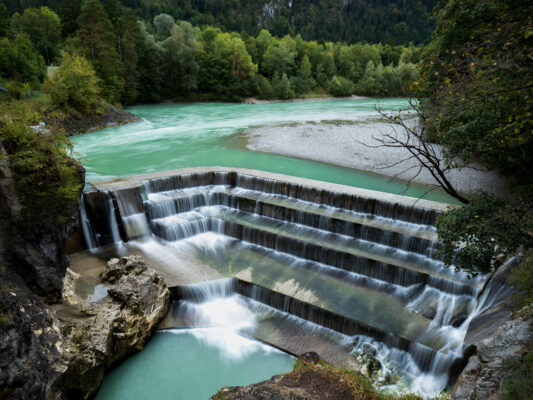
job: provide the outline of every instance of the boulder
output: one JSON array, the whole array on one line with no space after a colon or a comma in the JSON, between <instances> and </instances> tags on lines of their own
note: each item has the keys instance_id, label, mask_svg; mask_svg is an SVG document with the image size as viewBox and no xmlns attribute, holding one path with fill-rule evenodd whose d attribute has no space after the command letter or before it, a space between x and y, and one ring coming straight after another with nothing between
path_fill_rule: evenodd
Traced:
<instances>
[{"instance_id":1,"label":"boulder","mask_svg":"<svg viewBox=\"0 0 533 400\"><path fill-rule=\"evenodd\" d=\"M157 325L165 316L168 311L170 300L170 292L161 277L153 270L149 268L140 256L131 256L110 260L101 275L102 283L108 284L108 299L104 302L79 304L79 309L90 317L82 318L67 318L62 320L62 330L65 337L64 345L66 350L67 368L57 386L67 398L78 399L90 398L96 392L100 385L106 370L129 355L142 349L153 333Z\"/></svg>"}]
</instances>

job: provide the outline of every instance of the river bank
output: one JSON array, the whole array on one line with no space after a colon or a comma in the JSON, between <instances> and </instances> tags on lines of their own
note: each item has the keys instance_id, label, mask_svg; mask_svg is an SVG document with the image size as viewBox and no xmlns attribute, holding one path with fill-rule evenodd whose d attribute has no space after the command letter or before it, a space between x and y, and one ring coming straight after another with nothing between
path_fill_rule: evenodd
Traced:
<instances>
[{"instance_id":1,"label":"river bank","mask_svg":"<svg viewBox=\"0 0 533 400\"><path fill-rule=\"evenodd\" d=\"M434 185L435 181L431 174L425 169L420 170L418 161L410 157L410 153L405 148L378 147L378 139L389 133L394 133L395 127L377 118L348 121L335 120L331 121L309 122L252 128L241 135L246 141L246 148L253 151L270 153L310 160L376 173L390 177L427 185ZM470 168L450 171L446 176L460 192L469 193L482 190L502 195L505 180L493 171L483 171L481 165L473 163ZM433 145L437 154L442 154L442 147Z\"/></svg>"},{"instance_id":2,"label":"river bank","mask_svg":"<svg viewBox=\"0 0 533 400\"><path fill-rule=\"evenodd\" d=\"M67 136L73 136L100 130L107 128L119 126L139 121L141 118L129 112L111 105L110 104L102 114L82 114L69 112L65 113L44 113L43 118L47 125L51 126L53 130L63 130Z\"/></svg>"},{"instance_id":3,"label":"river bank","mask_svg":"<svg viewBox=\"0 0 533 400\"><path fill-rule=\"evenodd\" d=\"M334 97L329 95L328 93L323 96L314 96L302 98L296 98L287 100L275 99L269 100L265 100L254 98L248 98L244 99L243 104L267 104L284 103L301 102L321 100L361 100L370 99L369 97L361 96L354 95L345 97Z\"/></svg>"}]
</instances>

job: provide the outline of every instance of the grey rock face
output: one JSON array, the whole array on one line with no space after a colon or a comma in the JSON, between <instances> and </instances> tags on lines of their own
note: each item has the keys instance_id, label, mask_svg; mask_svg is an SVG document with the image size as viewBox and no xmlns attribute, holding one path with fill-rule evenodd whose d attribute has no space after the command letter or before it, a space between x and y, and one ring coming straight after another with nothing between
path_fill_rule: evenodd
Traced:
<instances>
[{"instance_id":1,"label":"grey rock face","mask_svg":"<svg viewBox=\"0 0 533 400\"><path fill-rule=\"evenodd\" d=\"M0 309L4 315L0 324L0 399L45 399L50 392L48 385L58 379L67 367L66 361L63 357L63 337L60 332L58 322L54 317L52 313L43 303L40 298L28 290L21 278L17 275L9 271L5 271L1 278L4 289L0 295Z\"/></svg>"},{"instance_id":2,"label":"grey rock face","mask_svg":"<svg viewBox=\"0 0 533 400\"><path fill-rule=\"evenodd\" d=\"M113 283L102 281L108 288L108 297L97 303L89 303L75 294L76 274L68 273L65 282L65 299L69 304L54 305L54 312L29 290L18 276L8 271L2 277L8 288L0 296L0 306L7 318L0 323L0 398L27 399L88 399L98 390L106 370L132 353L142 349L151 336L159 322L167 313L171 294L166 285L156 272L148 267L140 257L132 256L110 261L102 274L106 276L113 270Z\"/></svg>"},{"instance_id":3,"label":"grey rock face","mask_svg":"<svg viewBox=\"0 0 533 400\"><path fill-rule=\"evenodd\" d=\"M9 165L6 153L0 142L0 264L20 276L33 292L51 302L59 300L61 293L62 281L69 263L68 259L65 254L65 248L68 236L78 224L78 203L71 204L69 209L63 214L71 216L62 223L58 223L48 215L43 215L36 219L35 223L21 219L22 206L18 197L14 175ZM80 183L84 182L85 170L80 166L79 171Z\"/></svg>"},{"instance_id":4,"label":"grey rock face","mask_svg":"<svg viewBox=\"0 0 533 400\"><path fill-rule=\"evenodd\" d=\"M59 386L63 388L67 398L85 399L93 396L100 384L107 369L130 354L142 349L153 333L157 325L168 311L170 300L170 293L165 283L155 271L147 267L143 259L137 255L109 261L101 275L102 283L109 284L107 301L99 303L81 303L78 309L89 316L85 318L65 319L62 323L62 330L66 337L65 346L68 367Z\"/></svg>"},{"instance_id":5,"label":"grey rock face","mask_svg":"<svg viewBox=\"0 0 533 400\"><path fill-rule=\"evenodd\" d=\"M479 400L494 399L498 398L501 386L505 378L515 372L519 367L527 353L533 349L533 332L530 320L516 319L506 322L491 335L480 342L477 346L477 354L473 355L457 381L452 393L451 400Z\"/></svg>"}]
</instances>

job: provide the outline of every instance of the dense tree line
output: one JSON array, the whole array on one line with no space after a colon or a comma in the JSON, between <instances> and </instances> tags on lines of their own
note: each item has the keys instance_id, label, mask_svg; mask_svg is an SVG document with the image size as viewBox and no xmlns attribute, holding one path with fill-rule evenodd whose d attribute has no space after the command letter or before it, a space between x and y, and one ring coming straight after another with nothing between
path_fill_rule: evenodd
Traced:
<instances>
[{"instance_id":1,"label":"dense tree line","mask_svg":"<svg viewBox=\"0 0 533 400\"><path fill-rule=\"evenodd\" d=\"M421 43L429 40L434 24L431 11L437 0L376 0L372 1L346 0L296 0L258 1L236 0L230 2L207 0L123 0L119 3L134 10L137 16L150 21L157 15L165 13L171 15L177 20L187 21L196 26L210 25L218 27L225 31L245 32L256 37L262 29L266 29L276 36L301 34L304 40L344 41L351 43L362 41L395 44ZM43 0L4 0L10 13L22 12L24 8L47 6L61 15L60 11L74 6L82 1ZM116 1L103 1L113 23L112 9L117 10Z\"/></svg>"},{"instance_id":2,"label":"dense tree line","mask_svg":"<svg viewBox=\"0 0 533 400\"><path fill-rule=\"evenodd\" d=\"M39 88L44 76L45 65L61 65L57 73L65 76L67 66L80 69L93 68L96 74L97 93L110 103L156 102L165 99L211 99L236 100L252 96L268 99L274 98L285 99L313 94L344 96L355 94L373 96L400 96L415 76L414 68L420 57L420 49L412 45L402 46L357 43L350 45L342 43L307 41L300 35L277 37L264 28L255 36L245 33L229 33L208 24L198 28L185 21L177 21L170 14L159 14L149 21L139 19L131 9L125 7L117 0L86 0L81 3L74 0L65 0L59 5L57 14L46 6L28 8L10 15L6 6L0 5L0 27L3 37L0 41L0 77L13 93ZM44 86L58 104L64 105L80 94L59 96L56 85L66 80L57 76ZM86 65L83 60L73 60L72 55L85 58L91 65ZM71 84L62 88L76 86Z\"/></svg>"}]
</instances>

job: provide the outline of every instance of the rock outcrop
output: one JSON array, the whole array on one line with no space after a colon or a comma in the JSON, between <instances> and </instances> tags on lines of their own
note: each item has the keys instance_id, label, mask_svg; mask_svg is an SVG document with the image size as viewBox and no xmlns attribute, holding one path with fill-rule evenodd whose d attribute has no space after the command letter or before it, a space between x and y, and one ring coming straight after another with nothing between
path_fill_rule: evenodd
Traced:
<instances>
[{"instance_id":1,"label":"rock outcrop","mask_svg":"<svg viewBox=\"0 0 533 400\"><path fill-rule=\"evenodd\" d=\"M54 306L54 313L35 295L28 291L21 279L14 275L9 275L10 286L0 297L0 308L9 311L0 325L0 398L29 399L88 399L98 390L106 370L130 354L142 349L151 336L160 320L167 314L170 300L170 293L165 283L155 271L147 267L143 259L137 255L109 261L101 276L101 283L107 287L107 296L95 303L90 303L76 295L76 274L69 273L65 280L66 286L63 292L69 303Z\"/></svg>"},{"instance_id":2,"label":"rock outcrop","mask_svg":"<svg viewBox=\"0 0 533 400\"><path fill-rule=\"evenodd\" d=\"M21 215L23 207L20 202L16 187L15 176L9 165L7 154L0 142L0 266L20 276L31 290L36 294L42 297L48 302L53 302L60 299L63 280L69 262L65 252L67 239L78 224L78 214L79 204L75 202L69 205L63 212L67 217L59 224L56 219L46 215L37 216L34 222L25 220ZM79 170L79 183L84 182L85 170L80 165Z\"/></svg>"},{"instance_id":3,"label":"rock outcrop","mask_svg":"<svg viewBox=\"0 0 533 400\"><path fill-rule=\"evenodd\" d=\"M504 379L517 371L524 361L526 355L533 350L533 332L530 312L523 317L506 322L491 335L480 341L477 345L477 353L470 357L467 365L460 376L453 390L450 400L477 400L498 399Z\"/></svg>"},{"instance_id":4,"label":"rock outcrop","mask_svg":"<svg viewBox=\"0 0 533 400\"><path fill-rule=\"evenodd\" d=\"M83 115L73 114L73 113L59 117L50 115L45 117L46 123L56 129L63 129L68 136L76 135L94 131L110 127L122 125L142 120L139 117L124 110L109 105L107 109L101 114L87 114Z\"/></svg>"},{"instance_id":5,"label":"rock outcrop","mask_svg":"<svg viewBox=\"0 0 533 400\"><path fill-rule=\"evenodd\" d=\"M290 373L276 376L266 381L243 387L226 387L222 389L215 395L210 398L213 400L321 400L325 399L334 400L394 400L398 397L378 394L367 379L360 374L340 369L321 361L315 353L306 353L296 362L294 370ZM412 399L418 399L414 395Z\"/></svg>"},{"instance_id":6,"label":"rock outcrop","mask_svg":"<svg viewBox=\"0 0 533 400\"><path fill-rule=\"evenodd\" d=\"M66 361L63 357L63 337L60 331L58 322L54 317L50 309L45 306L41 299L30 291L19 276L8 270L1 275L3 288L0 294L0 309L3 313L0 323L0 399L46 399L52 382L56 381L66 369L67 365Z\"/></svg>"},{"instance_id":7,"label":"rock outcrop","mask_svg":"<svg viewBox=\"0 0 533 400\"><path fill-rule=\"evenodd\" d=\"M101 275L101 282L107 286L108 296L98 303L79 302L74 308L80 316L70 317L71 313L64 317L59 317L62 331L65 336L64 347L65 351L64 355L67 360L67 367L60 381L56 384L59 392L63 392L67 398L76 399L90 398L96 392L100 385L106 370L132 353L142 349L153 333L157 325L165 316L168 311L170 300L170 292L161 277L153 270L148 267L139 255L110 260ZM74 285L76 280L70 280Z\"/></svg>"}]
</instances>

